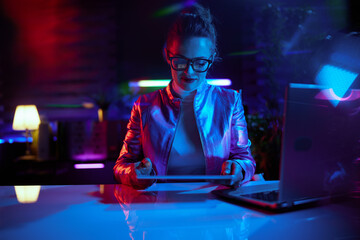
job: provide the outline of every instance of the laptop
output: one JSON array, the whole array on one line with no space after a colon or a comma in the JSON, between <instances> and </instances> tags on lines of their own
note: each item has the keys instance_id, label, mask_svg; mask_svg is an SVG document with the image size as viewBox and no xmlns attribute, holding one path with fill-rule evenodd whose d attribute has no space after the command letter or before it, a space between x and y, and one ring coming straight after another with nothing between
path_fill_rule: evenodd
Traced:
<instances>
[{"instance_id":1,"label":"laptop","mask_svg":"<svg viewBox=\"0 0 360 240\"><path fill-rule=\"evenodd\" d=\"M280 181L267 181L254 184L253 188L249 190L246 186L235 189L222 189L211 191L215 195L238 202L244 202L273 210L284 210L319 201L348 194L352 187L352 163L359 159L360 127L360 90L350 90L346 96L341 98L337 97L332 90L318 85L304 84L290 84L286 91L280 165Z\"/></svg>"}]
</instances>

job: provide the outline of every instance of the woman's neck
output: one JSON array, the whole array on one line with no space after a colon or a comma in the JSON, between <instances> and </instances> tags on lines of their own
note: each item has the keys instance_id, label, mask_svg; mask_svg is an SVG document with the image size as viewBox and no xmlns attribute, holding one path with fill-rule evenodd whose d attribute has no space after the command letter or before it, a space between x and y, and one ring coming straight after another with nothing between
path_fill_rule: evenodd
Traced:
<instances>
[{"instance_id":1,"label":"woman's neck","mask_svg":"<svg viewBox=\"0 0 360 240\"><path fill-rule=\"evenodd\" d=\"M191 96L193 97L196 94L197 90L198 89L187 91L189 90L185 90L179 86L176 82L177 81L172 80L171 86L173 91L174 91L177 97L179 97L183 99L187 98Z\"/></svg>"},{"instance_id":2,"label":"woman's neck","mask_svg":"<svg viewBox=\"0 0 360 240\"><path fill-rule=\"evenodd\" d=\"M176 94L178 96L183 99L187 97L196 93L196 89L194 90L189 91L185 90L179 86L176 82L176 81L173 80L172 83L172 88Z\"/></svg>"}]
</instances>

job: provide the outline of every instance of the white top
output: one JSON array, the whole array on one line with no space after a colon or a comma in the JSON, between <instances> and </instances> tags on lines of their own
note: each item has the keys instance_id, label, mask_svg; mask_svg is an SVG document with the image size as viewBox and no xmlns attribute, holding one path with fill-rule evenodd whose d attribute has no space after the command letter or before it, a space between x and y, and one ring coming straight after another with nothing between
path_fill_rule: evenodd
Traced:
<instances>
[{"instance_id":1,"label":"white top","mask_svg":"<svg viewBox=\"0 0 360 240\"><path fill-rule=\"evenodd\" d=\"M182 102L179 120L176 130L168 162L168 168L167 175L186 175L205 174L206 170L205 159L194 113L193 103L196 91L186 91L181 88L173 81L172 87L176 94L182 98Z\"/></svg>"}]
</instances>

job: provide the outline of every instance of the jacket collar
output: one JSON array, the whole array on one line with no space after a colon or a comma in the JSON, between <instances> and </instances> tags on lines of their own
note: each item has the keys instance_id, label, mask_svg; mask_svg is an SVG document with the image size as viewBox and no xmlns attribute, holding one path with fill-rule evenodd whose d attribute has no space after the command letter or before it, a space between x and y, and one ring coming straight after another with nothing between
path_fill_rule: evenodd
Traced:
<instances>
[{"instance_id":1,"label":"jacket collar","mask_svg":"<svg viewBox=\"0 0 360 240\"><path fill-rule=\"evenodd\" d=\"M174 95L173 92L171 85L173 80L171 80L169 84L165 87L165 91L169 98L172 102L176 100L180 100L180 98ZM208 89L210 85L206 81L200 85L197 90L196 96L195 97L200 94L201 94Z\"/></svg>"},{"instance_id":2,"label":"jacket collar","mask_svg":"<svg viewBox=\"0 0 360 240\"><path fill-rule=\"evenodd\" d=\"M180 98L174 96L171 89L172 81L174 80L171 80L169 84L166 86L165 91L171 102L174 102L172 101L176 100Z\"/></svg>"}]
</instances>

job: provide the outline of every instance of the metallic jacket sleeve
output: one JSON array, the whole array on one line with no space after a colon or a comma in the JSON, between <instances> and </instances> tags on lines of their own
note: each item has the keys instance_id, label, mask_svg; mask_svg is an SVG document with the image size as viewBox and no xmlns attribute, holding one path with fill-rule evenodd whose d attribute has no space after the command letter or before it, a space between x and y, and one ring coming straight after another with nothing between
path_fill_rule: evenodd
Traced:
<instances>
[{"instance_id":1,"label":"metallic jacket sleeve","mask_svg":"<svg viewBox=\"0 0 360 240\"><path fill-rule=\"evenodd\" d=\"M127 131L120 154L117 160L113 169L115 179L120 183L133 186L134 188L143 189L152 185L153 181L143 180L137 180L136 176L134 163L140 161L144 158L142 148L141 128L141 124L140 105L141 99L139 98L134 104L131 112L131 116L129 122L127 126L128 131Z\"/></svg>"},{"instance_id":2,"label":"metallic jacket sleeve","mask_svg":"<svg viewBox=\"0 0 360 240\"><path fill-rule=\"evenodd\" d=\"M253 176L255 172L255 168L256 164L251 154L251 150L250 149L251 143L248 138L247 125L244 113L244 110L241 99L241 93L237 93L237 95L234 108L234 112L232 117L231 130L231 142L230 155L230 159L235 161L240 164L245 173L242 183L250 181Z\"/></svg>"}]
</instances>

